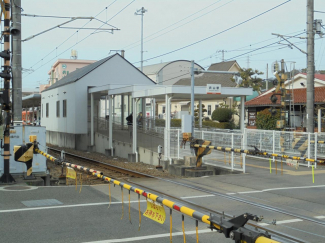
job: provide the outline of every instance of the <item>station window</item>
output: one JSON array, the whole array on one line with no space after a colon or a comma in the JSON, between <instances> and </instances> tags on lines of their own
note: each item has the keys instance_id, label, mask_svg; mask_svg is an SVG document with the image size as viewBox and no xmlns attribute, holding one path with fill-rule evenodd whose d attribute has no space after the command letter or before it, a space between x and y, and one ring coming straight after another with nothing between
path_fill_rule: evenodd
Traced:
<instances>
[{"instance_id":1,"label":"station window","mask_svg":"<svg viewBox=\"0 0 325 243\"><path fill-rule=\"evenodd\" d=\"M215 105L215 111L218 107L219 109L219 105Z\"/></svg>"},{"instance_id":2,"label":"station window","mask_svg":"<svg viewBox=\"0 0 325 243\"><path fill-rule=\"evenodd\" d=\"M59 117L60 117L60 101L57 101L56 104L56 116Z\"/></svg>"},{"instance_id":3,"label":"station window","mask_svg":"<svg viewBox=\"0 0 325 243\"><path fill-rule=\"evenodd\" d=\"M162 113L165 113L166 111L166 107L162 107Z\"/></svg>"},{"instance_id":4,"label":"station window","mask_svg":"<svg viewBox=\"0 0 325 243\"><path fill-rule=\"evenodd\" d=\"M211 115L211 105L208 105L208 115Z\"/></svg>"},{"instance_id":5,"label":"station window","mask_svg":"<svg viewBox=\"0 0 325 243\"><path fill-rule=\"evenodd\" d=\"M63 104L62 102L63 106L63 117L66 117L67 113L67 100L63 100Z\"/></svg>"},{"instance_id":6,"label":"station window","mask_svg":"<svg viewBox=\"0 0 325 243\"><path fill-rule=\"evenodd\" d=\"M46 103L46 117L49 117L49 103Z\"/></svg>"}]
</instances>

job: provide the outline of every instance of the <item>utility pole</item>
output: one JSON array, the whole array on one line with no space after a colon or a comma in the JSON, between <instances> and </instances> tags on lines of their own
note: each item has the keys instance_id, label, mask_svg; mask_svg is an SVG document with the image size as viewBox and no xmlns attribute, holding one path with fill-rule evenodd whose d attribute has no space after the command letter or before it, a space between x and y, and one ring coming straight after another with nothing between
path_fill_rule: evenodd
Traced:
<instances>
[{"instance_id":1,"label":"utility pole","mask_svg":"<svg viewBox=\"0 0 325 243\"><path fill-rule=\"evenodd\" d=\"M21 44L21 0L15 0L11 7L12 11L12 20L13 28L15 28L17 32L16 34L11 36L12 46L12 85L13 117L13 121L22 121L22 77Z\"/></svg>"},{"instance_id":2,"label":"utility pole","mask_svg":"<svg viewBox=\"0 0 325 243\"><path fill-rule=\"evenodd\" d=\"M143 70L143 17L145 12L147 12L147 10L142 7L141 9L137 10L136 9L135 15L141 15L141 73Z\"/></svg>"},{"instance_id":3,"label":"utility pole","mask_svg":"<svg viewBox=\"0 0 325 243\"><path fill-rule=\"evenodd\" d=\"M217 53L221 52L222 54L222 62L224 62L224 53L227 51L223 50L219 50L218 52L217 50Z\"/></svg>"},{"instance_id":4,"label":"utility pole","mask_svg":"<svg viewBox=\"0 0 325 243\"><path fill-rule=\"evenodd\" d=\"M306 104L307 102L306 108L307 128L307 132L309 132L313 133L314 131L314 71L315 73L314 66L314 31L313 27L314 19L314 0L307 0L307 99Z\"/></svg>"},{"instance_id":5,"label":"utility pole","mask_svg":"<svg viewBox=\"0 0 325 243\"><path fill-rule=\"evenodd\" d=\"M5 7L4 16L4 29L3 33L4 37L4 51L0 52L0 57L4 59L4 64L2 72L0 74L0 78L4 78L4 88L2 96L1 94L2 102L2 110L4 110L6 114L5 118L4 139L4 150L3 154L4 160L4 172L1 178L0 177L0 182L5 183L11 183L15 181L10 172L10 134L11 112L10 89L10 82L11 78L10 71L10 0L4 0L4 9Z\"/></svg>"},{"instance_id":6,"label":"utility pole","mask_svg":"<svg viewBox=\"0 0 325 243\"><path fill-rule=\"evenodd\" d=\"M268 90L268 64L267 62L266 71L266 90Z\"/></svg>"}]
</instances>

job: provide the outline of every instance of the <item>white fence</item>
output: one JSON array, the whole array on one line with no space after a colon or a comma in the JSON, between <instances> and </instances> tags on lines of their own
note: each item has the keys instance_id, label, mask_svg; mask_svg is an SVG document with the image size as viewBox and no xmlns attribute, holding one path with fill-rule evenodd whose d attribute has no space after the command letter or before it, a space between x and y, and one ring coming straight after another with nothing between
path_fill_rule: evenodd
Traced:
<instances>
[{"instance_id":1,"label":"white fence","mask_svg":"<svg viewBox=\"0 0 325 243\"><path fill-rule=\"evenodd\" d=\"M256 148L261 151L265 151L269 153L284 154L291 156L296 156L314 159L325 158L325 145L323 141L325 140L325 133L288 132L284 131L277 131L250 129L245 129L243 133L238 132L238 129L236 132L209 131L195 130L195 138L198 138L210 141L212 146L218 146L245 149L252 149ZM195 154L191 150L188 141L185 147L181 146L183 137L180 129L170 129L168 132L165 128L164 138L165 142L164 146L165 150L165 158L171 159L182 158L185 156L192 156ZM211 164L235 170L240 170L245 171L245 155L243 154L231 153L214 150L208 155L203 157L203 162L207 164ZM310 166L309 162L303 163L305 162L300 161L300 165L305 166Z\"/></svg>"}]
</instances>

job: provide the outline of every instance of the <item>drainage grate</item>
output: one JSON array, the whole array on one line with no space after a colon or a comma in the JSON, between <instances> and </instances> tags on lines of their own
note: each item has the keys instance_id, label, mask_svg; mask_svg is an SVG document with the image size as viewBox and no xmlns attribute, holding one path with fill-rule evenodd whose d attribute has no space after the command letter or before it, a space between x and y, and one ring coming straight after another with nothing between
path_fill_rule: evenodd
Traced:
<instances>
[{"instance_id":1,"label":"drainage grate","mask_svg":"<svg viewBox=\"0 0 325 243\"><path fill-rule=\"evenodd\" d=\"M43 200L38 200L22 201L22 202L25 206L30 207L48 206L59 205L63 204L63 203L55 199L45 199Z\"/></svg>"}]
</instances>

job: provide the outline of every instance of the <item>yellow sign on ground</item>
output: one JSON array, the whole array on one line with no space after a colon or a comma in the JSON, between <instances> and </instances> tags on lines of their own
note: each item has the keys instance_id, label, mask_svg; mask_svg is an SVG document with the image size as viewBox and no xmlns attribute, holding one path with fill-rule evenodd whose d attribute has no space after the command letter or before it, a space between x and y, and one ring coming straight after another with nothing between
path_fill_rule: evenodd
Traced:
<instances>
[{"instance_id":1,"label":"yellow sign on ground","mask_svg":"<svg viewBox=\"0 0 325 243\"><path fill-rule=\"evenodd\" d=\"M66 170L66 176L67 178L76 179L76 173L74 169L69 167L67 167Z\"/></svg>"},{"instance_id":2,"label":"yellow sign on ground","mask_svg":"<svg viewBox=\"0 0 325 243\"><path fill-rule=\"evenodd\" d=\"M161 224L163 224L165 221L166 216L165 211L163 206L149 199L147 199L147 208L143 215L146 217L151 219Z\"/></svg>"}]
</instances>

